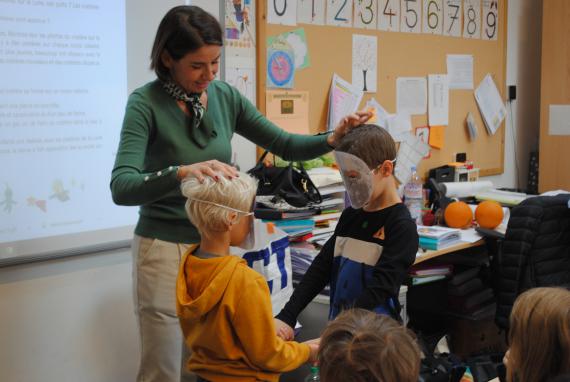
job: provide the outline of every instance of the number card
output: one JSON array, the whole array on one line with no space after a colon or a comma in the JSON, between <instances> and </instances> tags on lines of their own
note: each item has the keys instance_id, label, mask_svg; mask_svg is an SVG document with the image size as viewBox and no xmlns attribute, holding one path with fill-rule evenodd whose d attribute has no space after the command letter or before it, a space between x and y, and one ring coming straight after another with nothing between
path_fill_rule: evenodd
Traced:
<instances>
[{"instance_id":1,"label":"number card","mask_svg":"<svg viewBox=\"0 0 570 382\"><path fill-rule=\"evenodd\" d=\"M483 26L482 37L485 40L497 40L498 28L498 0L483 0L483 15L482 22Z\"/></svg>"},{"instance_id":2,"label":"number card","mask_svg":"<svg viewBox=\"0 0 570 382\"><path fill-rule=\"evenodd\" d=\"M387 31L399 32L400 28L400 0L378 0L378 29L382 30Z\"/></svg>"},{"instance_id":3,"label":"number card","mask_svg":"<svg viewBox=\"0 0 570 382\"><path fill-rule=\"evenodd\" d=\"M430 34L436 34L441 35L443 30L443 0L423 0L423 33Z\"/></svg>"},{"instance_id":4,"label":"number card","mask_svg":"<svg viewBox=\"0 0 570 382\"><path fill-rule=\"evenodd\" d=\"M325 0L298 0L297 7L297 19L298 23L301 23L317 25L325 25Z\"/></svg>"},{"instance_id":5,"label":"number card","mask_svg":"<svg viewBox=\"0 0 570 382\"><path fill-rule=\"evenodd\" d=\"M271 24L276 24L289 25L293 26L297 25L297 0L267 0L267 22Z\"/></svg>"},{"instance_id":6,"label":"number card","mask_svg":"<svg viewBox=\"0 0 570 382\"><path fill-rule=\"evenodd\" d=\"M464 0L464 20L463 37L473 39L481 39L481 0Z\"/></svg>"},{"instance_id":7,"label":"number card","mask_svg":"<svg viewBox=\"0 0 570 382\"><path fill-rule=\"evenodd\" d=\"M401 0L401 24L400 28L401 32L421 33L421 0Z\"/></svg>"},{"instance_id":8,"label":"number card","mask_svg":"<svg viewBox=\"0 0 570 382\"><path fill-rule=\"evenodd\" d=\"M443 31L444 36L461 37L462 6L462 0L444 0L443 7L443 16L444 18Z\"/></svg>"},{"instance_id":9,"label":"number card","mask_svg":"<svg viewBox=\"0 0 570 382\"><path fill-rule=\"evenodd\" d=\"M348 27L352 27L352 22L353 0L327 0L326 17L326 24L328 25Z\"/></svg>"},{"instance_id":10,"label":"number card","mask_svg":"<svg viewBox=\"0 0 570 382\"><path fill-rule=\"evenodd\" d=\"M371 29L377 29L377 0L355 0L354 5L354 27L358 28Z\"/></svg>"}]
</instances>

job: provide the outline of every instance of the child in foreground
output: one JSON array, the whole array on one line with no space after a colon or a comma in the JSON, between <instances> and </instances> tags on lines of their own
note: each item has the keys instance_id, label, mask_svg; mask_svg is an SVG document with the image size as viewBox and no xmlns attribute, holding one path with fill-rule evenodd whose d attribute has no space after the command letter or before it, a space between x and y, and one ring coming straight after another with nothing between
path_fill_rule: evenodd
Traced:
<instances>
[{"instance_id":1,"label":"child in foreground","mask_svg":"<svg viewBox=\"0 0 570 382\"><path fill-rule=\"evenodd\" d=\"M266 281L260 274L248 267L246 261L230 254L230 246L238 246L252 239L253 205L257 186L256 181L246 174L241 173L231 181L220 175L217 182L207 176L202 184L195 178L186 178L181 185L182 193L187 199L186 210L191 221L201 233L201 243L189 248L181 263L176 287L177 311L186 343L192 351L187 367L199 376L199 381L278 381L280 373L292 370L309 361L315 361L318 345L312 341L305 343L283 340L275 335L276 331L273 320L269 289Z\"/></svg>"},{"instance_id":2,"label":"child in foreground","mask_svg":"<svg viewBox=\"0 0 570 382\"><path fill-rule=\"evenodd\" d=\"M508 382L544 382L563 381L570 373L570 291L562 288L542 287L528 290L517 297L510 318L509 341L510 346L504 360L506 366Z\"/></svg>"},{"instance_id":3,"label":"child in foreground","mask_svg":"<svg viewBox=\"0 0 570 382\"><path fill-rule=\"evenodd\" d=\"M380 382L384 381L417 382L419 377L420 361L420 351L412 333L390 317L361 309L344 310L335 320L330 322L322 334L319 351L320 377L322 382L344 381L349 382Z\"/></svg>"}]
</instances>

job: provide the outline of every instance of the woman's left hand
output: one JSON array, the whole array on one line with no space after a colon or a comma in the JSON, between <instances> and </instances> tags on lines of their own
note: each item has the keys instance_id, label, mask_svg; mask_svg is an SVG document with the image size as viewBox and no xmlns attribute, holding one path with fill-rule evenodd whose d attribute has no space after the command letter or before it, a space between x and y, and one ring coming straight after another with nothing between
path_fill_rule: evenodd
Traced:
<instances>
[{"instance_id":1,"label":"woman's left hand","mask_svg":"<svg viewBox=\"0 0 570 382\"><path fill-rule=\"evenodd\" d=\"M372 113L368 111L361 110L346 116L341 120L335 129L334 132L327 137L327 142L330 146L335 147L343 136L349 131L354 128L360 125L365 123L372 117Z\"/></svg>"}]
</instances>

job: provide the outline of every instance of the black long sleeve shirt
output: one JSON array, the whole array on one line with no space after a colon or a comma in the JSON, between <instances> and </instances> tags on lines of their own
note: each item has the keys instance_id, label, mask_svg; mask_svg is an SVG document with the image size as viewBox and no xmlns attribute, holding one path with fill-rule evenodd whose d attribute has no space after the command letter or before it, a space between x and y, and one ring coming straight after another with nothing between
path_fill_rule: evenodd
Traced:
<instances>
[{"instance_id":1,"label":"black long sleeve shirt","mask_svg":"<svg viewBox=\"0 0 570 382\"><path fill-rule=\"evenodd\" d=\"M404 204L399 203L378 211L368 212L361 209L347 208L342 214L334 234L326 243L309 268L287 304L276 317L293 327L300 313L327 284L331 284L331 301L329 319L333 319L343 308L354 307L378 311L387 304L389 298L397 298L400 287L406 276L409 268L414 262L418 247L418 239L417 228Z\"/></svg>"}]
</instances>

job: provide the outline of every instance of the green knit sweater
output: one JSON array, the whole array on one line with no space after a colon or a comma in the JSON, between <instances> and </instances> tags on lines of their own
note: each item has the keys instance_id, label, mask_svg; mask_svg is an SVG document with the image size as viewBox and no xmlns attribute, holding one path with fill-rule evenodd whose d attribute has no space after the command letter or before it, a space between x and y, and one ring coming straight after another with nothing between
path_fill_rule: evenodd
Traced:
<instances>
[{"instance_id":1,"label":"green knit sweater","mask_svg":"<svg viewBox=\"0 0 570 382\"><path fill-rule=\"evenodd\" d=\"M186 116L174 100L163 89L158 79L136 90L130 95L126 108L117 155L111 178L112 197L116 204L129 206L140 205L139 219L134 233L141 236L179 243L195 243L199 241L199 234L186 215L184 208L186 199L182 196L176 174L176 166L190 164L215 159L229 164L231 159L231 139L235 132L256 144L288 160L306 160L331 151L324 136L306 136L287 133L269 121L244 97L234 88L222 81L213 81L208 88L208 104L202 122L212 125L216 135L203 150L191 140Z\"/></svg>"}]
</instances>

